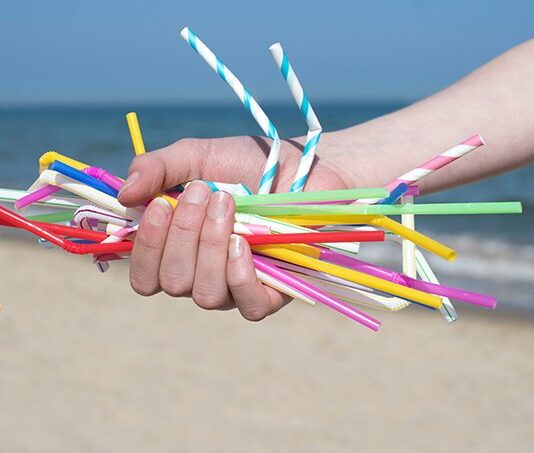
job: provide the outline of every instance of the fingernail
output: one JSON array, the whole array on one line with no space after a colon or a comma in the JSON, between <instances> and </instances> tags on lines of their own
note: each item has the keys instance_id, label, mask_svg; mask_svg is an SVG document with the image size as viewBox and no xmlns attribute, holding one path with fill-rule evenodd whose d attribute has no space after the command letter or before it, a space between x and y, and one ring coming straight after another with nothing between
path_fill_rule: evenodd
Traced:
<instances>
[{"instance_id":1,"label":"fingernail","mask_svg":"<svg viewBox=\"0 0 534 453\"><path fill-rule=\"evenodd\" d=\"M244 250L244 246L243 242L244 240L241 236L234 234L232 234L230 238L229 251L229 259L234 260L240 258L243 254Z\"/></svg>"},{"instance_id":2,"label":"fingernail","mask_svg":"<svg viewBox=\"0 0 534 453\"><path fill-rule=\"evenodd\" d=\"M206 184L200 181L194 181L189 184L185 190L181 198L184 202L188 203L197 204L204 204L210 192Z\"/></svg>"},{"instance_id":3,"label":"fingernail","mask_svg":"<svg viewBox=\"0 0 534 453\"><path fill-rule=\"evenodd\" d=\"M220 220L224 219L228 210L230 196L226 193L221 191L213 194L210 200L207 212L208 217L214 220Z\"/></svg>"},{"instance_id":4,"label":"fingernail","mask_svg":"<svg viewBox=\"0 0 534 453\"><path fill-rule=\"evenodd\" d=\"M134 185L135 183L139 178L140 174L137 172L132 172L134 173L130 174L121 188L119 192L119 195Z\"/></svg>"},{"instance_id":5,"label":"fingernail","mask_svg":"<svg viewBox=\"0 0 534 453\"><path fill-rule=\"evenodd\" d=\"M172 209L169 203L165 199L158 197L152 201L148 207L146 212L147 220L151 225L156 226L160 226L168 222L170 216L172 212Z\"/></svg>"}]
</instances>

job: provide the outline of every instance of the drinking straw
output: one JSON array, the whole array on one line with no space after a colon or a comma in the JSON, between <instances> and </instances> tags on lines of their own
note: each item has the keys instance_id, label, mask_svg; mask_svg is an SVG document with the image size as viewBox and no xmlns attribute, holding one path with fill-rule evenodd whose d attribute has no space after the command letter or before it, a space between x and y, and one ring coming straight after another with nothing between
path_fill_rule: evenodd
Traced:
<instances>
[{"instance_id":1,"label":"drinking straw","mask_svg":"<svg viewBox=\"0 0 534 453\"><path fill-rule=\"evenodd\" d=\"M352 282L321 272L299 266L272 258L264 257L264 260L306 280L310 280L319 287L323 286L323 289L329 290L328 285L332 285L332 292L338 297L351 303L361 303L368 304L376 308L378 307L396 311L407 307L411 304L403 299L395 297L384 296L374 293L371 288L366 288Z\"/></svg>"},{"instance_id":2,"label":"drinking straw","mask_svg":"<svg viewBox=\"0 0 534 453\"><path fill-rule=\"evenodd\" d=\"M247 196L252 194L249 188L245 185L241 183L235 184L228 183L216 182L205 180L203 180L208 186L212 192L223 191L233 195L242 196Z\"/></svg>"},{"instance_id":3,"label":"drinking straw","mask_svg":"<svg viewBox=\"0 0 534 453\"><path fill-rule=\"evenodd\" d=\"M405 214L432 215L459 215L482 214L515 214L523 212L521 202L484 202L480 203L447 203L425 204L377 205L356 204L348 205L308 205L304 206L284 205L269 205L237 206L238 212L251 213L266 216L299 216L309 218L328 218L328 216L337 217L337 223L350 223L350 216L373 215L386 215L391 216Z\"/></svg>"},{"instance_id":4,"label":"drinking straw","mask_svg":"<svg viewBox=\"0 0 534 453\"><path fill-rule=\"evenodd\" d=\"M280 43L275 43L269 47L274 60L286 81L292 95L306 121L308 128L307 137L300 161L292 184L290 188L290 192L298 192L302 191L306 182L315 157L315 153L322 131L322 127L303 89L301 84L288 59Z\"/></svg>"},{"instance_id":5,"label":"drinking straw","mask_svg":"<svg viewBox=\"0 0 534 453\"><path fill-rule=\"evenodd\" d=\"M387 217L381 216L351 216L350 221L355 224L366 224L378 227L384 228L415 243L419 246L429 251L450 261L456 259L456 252L451 248L421 233L407 228L395 221ZM289 223L294 223L298 225L327 225L338 221L347 223L347 220L339 219L332 221L332 218L324 219L326 218L309 218L288 217L279 219Z\"/></svg>"},{"instance_id":6,"label":"drinking straw","mask_svg":"<svg viewBox=\"0 0 534 453\"><path fill-rule=\"evenodd\" d=\"M263 283L289 296L294 299L300 300L305 302L312 306L316 304L314 300L298 291L289 285L285 284L273 277L269 274L259 270L259 269L254 270L258 279Z\"/></svg>"},{"instance_id":7,"label":"drinking straw","mask_svg":"<svg viewBox=\"0 0 534 453\"><path fill-rule=\"evenodd\" d=\"M48 185L41 188L29 193L29 194L15 201L14 205L17 210L20 210L27 206L37 202L47 197L48 197L61 190L59 187Z\"/></svg>"},{"instance_id":8,"label":"drinking straw","mask_svg":"<svg viewBox=\"0 0 534 453\"><path fill-rule=\"evenodd\" d=\"M134 150L136 156L137 155L144 154L146 151L138 120L136 112L130 112L126 114L126 118Z\"/></svg>"},{"instance_id":9,"label":"drinking straw","mask_svg":"<svg viewBox=\"0 0 534 453\"><path fill-rule=\"evenodd\" d=\"M415 254L416 266L417 272L421 279L428 282L438 284L440 283L432 270L423 254L415 247ZM441 313L448 323L452 323L459 319L458 315L452 303L448 297L442 297L443 304L440 310Z\"/></svg>"},{"instance_id":10,"label":"drinking straw","mask_svg":"<svg viewBox=\"0 0 534 453\"><path fill-rule=\"evenodd\" d=\"M403 238L402 243L402 263L403 273L410 277L415 278L417 273L416 268L415 250L416 246L413 242ZM403 214L401 217L401 224L405 227L415 231L415 216L412 214ZM409 195L401 198L401 203L405 205L414 203L414 197Z\"/></svg>"},{"instance_id":11,"label":"drinking straw","mask_svg":"<svg viewBox=\"0 0 534 453\"><path fill-rule=\"evenodd\" d=\"M244 207L260 205L280 204L291 203L311 202L349 200L357 198L386 197L390 194L385 188L356 188L354 189L330 190L319 191L265 194L242 196L234 196L234 200L236 207ZM298 209L298 207L293 206L293 208Z\"/></svg>"},{"instance_id":12,"label":"drinking straw","mask_svg":"<svg viewBox=\"0 0 534 453\"><path fill-rule=\"evenodd\" d=\"M292 286L298 291L327 306L333 309L355 321L375 331L379 329L381 323L372 317L331 296L303 280L284 271L270 264L253 254L253 261L257 269L263 272L267 273L276 278L276 279Z\"/></svg>"},{"instance_id":13,"label":"drinking straw","mask_svg":"<svg viewBox=\"0 0 534 453\"><path fill-rule=\"evenodd\" d=\"M481 136L477 134L469 138L452 148L440 154L414 169L404 174L387 185L386 187L390 190L401 182L403 182L409 185L413 184L426 176L472 151L483 145L484 142Z\"/></svg>"},{"instance_id":14,"label":"drinking straw","mask_svg":"<svg viewBox=\"0 0 534 453\"><path fill-rule=\"evenodd\" d=\"M75 224L80 224L84 220L95 220L98 222L103 222L107 223L110 222L121 227L128 226L132 223L127 219L114 213L108 211L96 206L90 205L85 205L76 210L72 219Z\"/></svg>"},{"instance_id":15,"label":"drinking straw","mask_svg":"<svg viewBox=\"0 0 534 453\"><path fill-rule=\"evenodd\" d=\"M262 225L257 225L246 223L234 222L234 233L244 235L267 234L271 233L270 227Z\"/></svg>"},{"instance_id":16,"label":"drinking straw","mask_svg":"<svg viewBox=\"0 0 534 453\"><path fill-rule=\"evenodd\" d=\"M362 304L372 308L389 311L399 311L408 307L410 303L400 298L383 296L379 294L371 293L361 290L350 288L328 281L316 278L309 275L305 275L292 271L288 271L293 275L297 276L342 300L351 303Z\"/></svg>"},{"instance_id":17,"label":"drinking straw","mask_svg":"<svg viewBox=\"0 0 534 453\"><path fill-rule=\"evenodd\" d=\"M388 205L393 204L397 201L404 195L405 195L408 190L409 186L408 185L404 183L399 183L395 188L391 190L390 195L377 202L378 205L382 204L386 204Z\"/></svg>"},{"instance_id":18,"label":"drinking straw","mask_svg":"<svg viewBox=\"0 0 534 453\"><path fill-rule=\"evenodd\" d=\"M89 186L113 197L117 197L118 191L111 188L102 182L95 178L87 174L59 161L55 161L49 166L49 170L57 171L62 174Z\"/></svg>"},{"instance_id":19,"label":"drinking straw","mask_svg":"<svg viewBox=\"0 0 534 453\"><path fill-rule=\"evenodd\" d=\"M282 233L316 232L315 230L272 219L268 219L263 217L252 214L247 214L236 212L235 215L235 219L239 222L262 225L270 227L273 232ZM342 252L354 253L358 253L359 249L359 243L325 243L324 246L338 250Z\"/></svg>"},{"instance_id":20,"label":"drinking straw","mask_svg":"<svg viewBox=\"0 0 534 453\"><path fill-rule=\"evenodd\" d=\"M180 34L182 37L228 85L255 119L259 126L268 137L273 140L267 160L260 182L259 189L259 193L268 193L271 189L278 165L280 146L280 141L278 133L274 125L249 92L223 62L217 58L213 52L187 27L181 30Z\"/></svg>"},{"instance_id":21,"label":"drinking straw","mask_svg":"<svg viewBox=\"0 0 534 453\"><path fill-rule=\"evenodd\" d=\"M55 161L59 161L81 171L85 168L89 167L89 165L71 158L63 155L54 151L48 151L41 156L39 160L40 172L44 170Z\"/></svg>"},{"instance_id":22,"label":"drinking straw","mask_svg":"<svg viewBox=\"0 0 534 453\"><path fill-rule=\"evenodd\" d=\"M76 211L63 211L55 213L44 214L34 215L26 217L28 220L46 222L50 223L67 222L71 220L75 212Z\"/></svg>"},{"instance_id":23,"label":"drinking straw","mask_svg":"<svg viewBox=\"0 0 534 453\"><path fill-rule=\"evenodd\" d=\"M118 202L116 198L112 197L84 184L82 184L66 176L52 170L45 170L39 175L39 180L44 183L58 186L83 198L85 198L98 205L131 219L137 219L143 214L138 208L129 208L125 207Z\"/></svg>"},{"instance_id":24,"label":"drinking straw","mask_svg":"<svg viewBox=\"0 0 534 453\"><path fill-rule=\"evenodd\" d=\"M439 308L442 304L441 299L437 296L390 282L352 269L348 269L335 264L322 261L288 249L283 246L261 245L263 246L254 246L253 250L272 257L287 261L301 266L331 274L362 285L366 286L407 299L415 301L434 308Z\"/></svg>"},{"instance_id":25,"label":"drinking straw","mask_svg":"<svg viewBox=\"0 0 534 453\"><path fill-rule=\"evenodd\" d=\"M44 228L7 209L7 208L0 206L0 220L3 220L11 225L29 232L49 242L62 248L69 253L78 254L107 253L124 252L132 249L133 243L128 241L112 244L80 244L67 240L55 233L51 232L48 228ZM54 225L53 228L64 227L61 225ZM79 230L88 233L98 233L83 230ZM81 232L76 234L82 234Z\"/></svg>"},{"instance_id":26,"label":"drinking straw","mask_svg":"<svg viewBox=\"0 0 534 453\"><path fill-rule=\"evenodd\" d=\"M278 234L270 234L246 236L245 238L250 245L277 244L288 244L293 243L306 244L310 244L326 242L373 242L384 241L385 236L383 231L357 231L353 232L326 232L304 233Z\"/></svg>"},{"instance_id":27,"label":"drinking straw","mask_svg":"<svg viewBox=\"0 0 534 453\"><path fill-rule=\"evenodd\" d=\"M436 295L448 297L488 308L495 308L496 304L495 298L474 292L415 279L386 268L379 266L354 258L334 253L324 248L321 252L321 259L339 265L362 272L406 286Z\"/></svg>"},{"instance_id":28,"label":"drinking straw","mask_svg":"<svg viewBox=\"0 0 534 453\"><path fill-rule=\"evenodd\" d=\"M81 171L101 181L110 187L118 191L121 189L124 183L122 179L117 177L104 169L97 167L88 167Z\"/></svg>"}]
</instances>

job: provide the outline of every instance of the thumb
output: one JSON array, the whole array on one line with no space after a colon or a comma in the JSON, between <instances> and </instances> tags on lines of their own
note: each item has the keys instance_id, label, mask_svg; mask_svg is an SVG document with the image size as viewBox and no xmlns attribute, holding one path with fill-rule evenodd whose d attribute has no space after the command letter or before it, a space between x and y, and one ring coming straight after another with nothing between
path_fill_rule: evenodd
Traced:
<instances>
[{"instance_id":1,"label":"thumb","mask_svg":"<svg viewBox=\"0 0 534 453\"><path fill-rule=\"evenodd\" d=\"M141 205L162 190L168 189L182 182L200 178L200 160L205 158L205 153L203 141L198 139L183 139L167 147L148 153L136 156L133 160L128 172L128 177L118 197L121 204L130 207Z\"/></svg>"}]
</instances>

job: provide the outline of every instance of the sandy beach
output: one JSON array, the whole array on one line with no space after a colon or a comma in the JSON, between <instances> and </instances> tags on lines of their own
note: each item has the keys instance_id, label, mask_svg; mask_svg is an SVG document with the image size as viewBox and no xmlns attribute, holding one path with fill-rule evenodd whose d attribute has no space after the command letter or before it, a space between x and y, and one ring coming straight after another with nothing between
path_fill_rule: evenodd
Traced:
<instances>
[{"instance_id":1,"label":"sandy beach","mask_svg":"<svg viewBox=\"0 0 534 453\"><path fill-rule=\"evenodd\" d=\"M379 334L372 333L325 309L295 303L263 323L244 322L235 312L207 312L197 309L189 299L172 299L159 295L146 300L134 294L128 284L126 263L113 266L107 275L98 274L89 260L38 247L35 242L3 236L0 243L1 280L0 345L0 450L6 452L120 452L289 451L293 452L358 451L531 451L534 446L534 319L529 315L460 308L461 321L450 327L433 313L413 308L397 314L378 314L385 324Z\"/></svg>"}]
</instances>

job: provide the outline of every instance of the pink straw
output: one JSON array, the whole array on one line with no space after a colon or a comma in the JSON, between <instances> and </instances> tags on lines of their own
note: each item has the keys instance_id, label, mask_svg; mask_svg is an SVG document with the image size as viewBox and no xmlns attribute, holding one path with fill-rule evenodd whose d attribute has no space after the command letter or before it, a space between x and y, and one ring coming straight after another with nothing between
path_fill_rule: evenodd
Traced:
<instances>
[{"instance_id":1,"label":"pink straw","mask_svg":"<svg viewBox=\"0 0 534 453\"><path fill-rule=\"evenodd\" d=\"M253 254L253 261L257 269L262 271L281 281L285 284L292 287L299 292L308 296L317 301L322 303L355 321L374 331L379 329L381 322L345 303L331 296L305 281L284 271Z\"/></svg>"}]
</instances>

